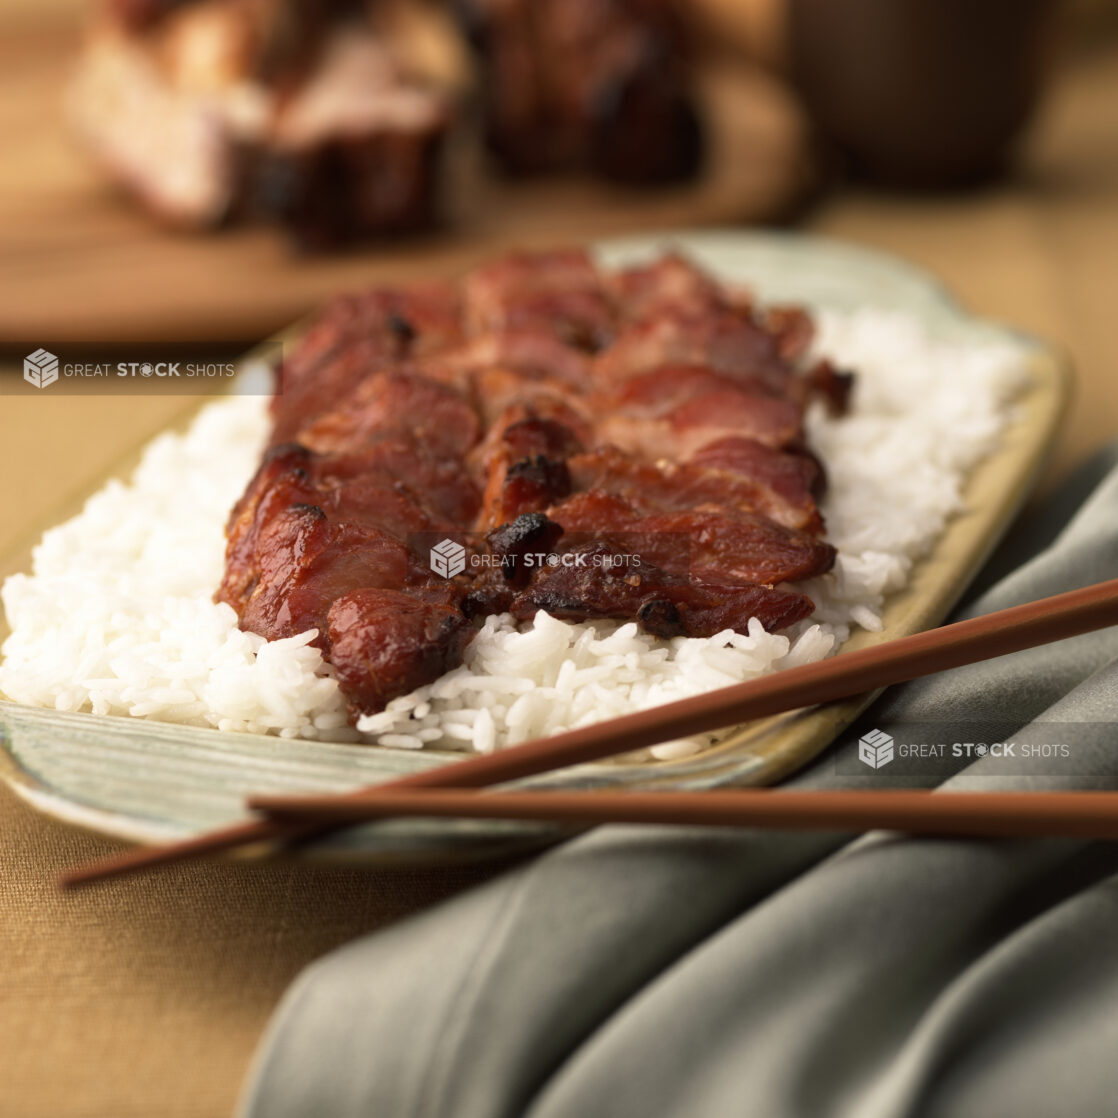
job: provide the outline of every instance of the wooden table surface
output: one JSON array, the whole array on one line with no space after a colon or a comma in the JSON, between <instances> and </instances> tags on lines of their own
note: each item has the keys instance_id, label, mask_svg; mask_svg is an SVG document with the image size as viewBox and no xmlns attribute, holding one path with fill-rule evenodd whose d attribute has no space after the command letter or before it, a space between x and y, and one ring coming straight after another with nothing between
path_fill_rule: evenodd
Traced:
<instances>
[{"instance_id":1,"label":"wooden table surface","mask_svg":"<svg viewBox=\"0 0 1118 1118\"><path fill-rule=\"evenodd\" d=\"M477 879L482 871L457 869L394 873L203 864L62 898L51 889L52 873L110 848L113 844L43 820L0 791L0 955L5 969L0 991L0 1113L10 1118L171 1118L228 1116L261 1030L288 980L322 952ZM1078 368L1078 395L1048 481L1063 475L1118 432L1118 50L1113 44L1078 59L1055 88L1015 180L981 192L947 198L899 198L852 190L835 193L804 221L807 229L892 250L933 271L975 311L1005 320L1068 347ZM183 402L156 398L0 398L0 549L118 455L120 447L158 429Z\"/></svg>"}]
</instances>

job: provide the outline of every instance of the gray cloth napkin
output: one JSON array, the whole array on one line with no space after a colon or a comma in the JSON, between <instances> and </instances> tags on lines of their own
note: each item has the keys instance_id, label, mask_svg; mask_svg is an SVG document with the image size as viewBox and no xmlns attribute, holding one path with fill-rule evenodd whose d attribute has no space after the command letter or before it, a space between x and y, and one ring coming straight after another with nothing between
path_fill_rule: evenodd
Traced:
<instances>
[{"instance_id":1,"label":"gray cloth napkin","mask_svg":"<svg viewBox=\"0 0 1118 1118\"><path fill-rule=\"evenodd\" d=\"M337 951L310 967L289 990L265 1037L243 1105L243 1118L637 1118L969 1116L1102 1115L1118 1113L1118 845L1062 840L977 841L603 826L450 901ZM939 783L956 788L1118 787L1118 630L1111 629L912 683L887 694L845 739L791 783L803 787ZM1118 446L1100 457L1011 535L979 580L980 594L959 616L975 615L1118 575L1118 453ZM869 727L920 721L964 728L985 718L1039 734L1049 722L1079 724L1072 758L1003 761L988 755L956 773L869 771L856 760L857 737Z\"/></svg>"}]
</instances>

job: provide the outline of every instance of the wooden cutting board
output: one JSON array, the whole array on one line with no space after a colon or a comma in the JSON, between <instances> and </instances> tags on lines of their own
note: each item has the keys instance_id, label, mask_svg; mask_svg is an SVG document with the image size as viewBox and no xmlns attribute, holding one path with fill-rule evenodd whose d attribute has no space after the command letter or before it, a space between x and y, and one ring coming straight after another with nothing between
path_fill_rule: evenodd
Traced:
<instances>
[{"instance_id":1,"label":"wooden cutting board","mask_svg":"<svg viewBox=\"0 0 1118 1118\"><path fill-rule=\"evenodd\" d=\"M777 220L801 199L814 178L807 128L795 103L775 80L740 63L711 66L701 78L700 97L711 142L705 174L693 184L658 191L628 190L589 180L507 182L484 169L479 156L466 153L452 164L447 201L451 216L443 230L410 241L367 245L339 256L296 256L279 230L256 227L193 235L162 229L117 192L89 162L67 129L62 100L77 44L77 30L54 27L5 32L0 49L0 241L0 346L78 342L242 342L268 335L335 291L369 284L458 271L494 250L588 240L622 233Z\"/></svg>"}]
</instances>

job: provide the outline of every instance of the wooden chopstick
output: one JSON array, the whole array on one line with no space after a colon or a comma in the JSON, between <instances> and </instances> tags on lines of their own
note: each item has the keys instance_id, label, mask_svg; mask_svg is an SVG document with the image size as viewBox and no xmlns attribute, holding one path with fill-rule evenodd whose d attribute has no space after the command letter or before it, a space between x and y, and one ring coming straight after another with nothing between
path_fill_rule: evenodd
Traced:
<instances>
[{"instance_id":1,"label":"wooden chopstick","mask_svg":"<svg viewBox=\"0 0 1118 1118\"><path fill-rule=\"evenodd\" d=\"M474 788L501 783L808 706L844 698L947 669L966 665L1118 624L1118 578L1077 590L988 614L715 691L485 755L479 755L345 795L352 798L388 790L415 788ZM174 843L130 850L61 875L59 885L64 888L257 843L313 838L339 826L285 817L272 817L242 823ZM261 796L248 801L261 810L283 806L286 797Z\"/></svg>"},{"instance_id":2,"label":"wooden chopstick","mask_svg":"<svg viewBox=\"0 0 1118 1118\"><path fill-rule=\"evenodd\" d=\"M291 797L283 804L283 812L309 821L352 824L390 817L443 817L509 819L582 825L611 823L718 826L775 829L862 831L881 829L910 833L975 836L1070 836L1099 839L1118 839L1118 792L1004 792L942 793L916 790L794 791L763 789L717 790L697 792L484 792L432 789L402 790L368 793L359 798L320 796Z\"/></svg>"}]
</instances>

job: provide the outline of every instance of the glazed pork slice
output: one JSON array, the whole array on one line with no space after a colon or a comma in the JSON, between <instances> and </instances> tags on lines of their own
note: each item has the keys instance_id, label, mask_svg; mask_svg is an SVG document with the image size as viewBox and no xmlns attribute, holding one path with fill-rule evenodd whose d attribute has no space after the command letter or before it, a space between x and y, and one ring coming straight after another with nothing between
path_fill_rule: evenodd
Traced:
<instances>
[{"instance_id":1,"label":"glazed pork slice","mask_svg":"<svg viewBox=\"0 0 1118 1118\"><path fill-rule=\"evenodd\" d=\"M812 535L788 529L761 515L727 507L680 512L644 513L620 496L595 489L574 495L547 510L547 516L562 526L566 535L598 536L624 534L632 550L675 573L709 577L717 581L768 584L806 579L830 571L835 559L835 548Z\"/></svg>"},{"instance_id":2,"label":"glazed pork slice","mask_svg":"<svg viewBox=\"0 0 1118 1118\"><path fill-rule=\"evenodd\" d=\"M602 418L599 427L600 442L611 443L635 455L653 459L668 457L679 460L687 458L704 446L726 437L743 436L778 450L802 440L803 406L790 396L774 390L766 379L748 375L731 376L702 365L665 365L603 386L594 398Z\"/></svg>"},{"instance_id":3,"label":"glazed pork slice","mask_svg":"<svg viewBox=\"0 0 1118 1118\"><path fill-rule=\"evenodd\" d=\"M634 619L648 632L658 637L709 637L727 630L746 631L751 618L757 618L768 631L784 628L811 615L814 607L810 599L801 594L757 585L726 584L675 574L646 561L633 567L625 545L613 544L608 538L576 547L563 555L569 562L544 569L528 588L514 596L509 611L520 620L529 620L541 609L560 619L582 621L589 618Z\"/></svg>"},{"instance_id":4,"label":"glazed pork slice","mask_svg":"<svg viewBox=\"0 0 1118 1118\"><path fill-rule=\"evenodd\" d=\"M257 577L253 565L260 533L275 516L291 508L318 508L336 522L344 521L382 528L396 535L451 527L446 509L476 507L479 494L466 473L458 471L459 493L451 492L444 476L454 463L428 452L412 453L413 448L400 448L403 452L382 457L380 444L355 455L319 455L296 443L271 448L242 496L233 507L227 526L227 573L222 596L237 608ZM232 578L233 568L247 572L247 577Z\"/></svg>"},{"instance_id":5,"label":"glazed pork slice","mask_svg":"<svg viewBox=\"0 0 1118 1118\"><path fill-rule=\"evenodd\" d=\"M684 464L664 460L654 463L638 460L611 446L573 457L567 464L574 491L598 490L622 497L639 510L679 512L696 509L728 507L762 515L787 528L819 536L824 526L812 491L821 473L816 462L804 455L780 452L748 438L729 438L704 447Z\"/></svg>"},{"instance_id":6,"label":"glazed pork slice","mask_svg":"<svg viewBox=\"0 0 1118 1118\"><path fill-rule=\"evenodd\" d=\"M801 443L779 452L764 444L742 436L733 436L709 444L699 449L686 464L691 468L706 471L705 478L715 475L732 490L739 486L752 488L761 512L785 526L814 534L822 534L824 527L823 519L816 502L826 489L826 474L820 461Z\"/></svg>"},{"instance_id":7,"label":"glazed pork slice","mask_svg":"<svg viewBox=\"0 0 1118 1118\"><path fill-rule=\"evenodd\" d=\"M339 597L330 607L327 630L334 668L353 715L381 710L391 699L430 682L461 663L462 654L475 632L458 605L425 598L418 594L365 587Z\"/></svg>"},{"instance_id":8,"label":"glazed pork slice","mask_svg":"<svg viewBox=\"0 0 1118 1118\"><path fill-rule=\"evenodd\" d=\"M467 330L471 335L508 332L542 332L573 348L594 351L608 343L613 333L613 311L599 274L587 254L579 249L544 253L515 253L468 272L462 283L464 317Z\"/></svg>"},{"instance_id":9,"label":"glazed pork slice","mask_svg":"<svg viewBox=\"0 0 1118 1118\"><path fill-rule=\"evenodd\" d=\"M358 382L352 391L340 399L334 409L318 417L297 432L296 441L320 453L342 453L359 451L387 432L408 434L420 445L443 457L461 458L480 440L481 428L477 415L466 398L456 389L425 377L402 364L385 370L373 372Z\"/></svg>"},{"instance_id":10,"label":"glazed pork slice","mask_svg":"<svg viewBox=\"0 0 1118 1118\"><path fill-rule=\"evenodd\" d=\"M391 491L375 485L360 494L362 509L347 508L344 517L329 516L321 505L326 502L325 487L315 484L296 448L267 462L242 503L234 511L228 539L226 575L216 597L236 608L244 627L274 640L318 628L321 642L330 605L337 596L362 585L401 586L408 576L409 555L401 539L370 522L360 513L378 513L390 520L409 519L420 528L428 526L428 520L417 507L403 508ZM359 495L351 491L349 504Z\"/></svg>"},{"instance_id":11,"label":"glazed pork slice","mask_svg":"<svg viewBox=\"0 0 1118 1118\"><path fill-rule=\"evenodd\" d=\"M468 380L476 381L480 405L492 413L491 394L501 391L495 383L480 383L479 378L507 374L509 387L504 392L516 391L514 381L523 385L530 381L551 381L563 390L583 394L593 390L594 380L592 368L586 354L562 342L554 333L539 329L502 329L475 335L466 342L427 363L427 373L458 383Z\"/></svg>"},{"instance_id":12,"label":"glazed pork slice","mask_svg":"<svg viewBox=\"0 0 1118 1118\"><path fill-rule=\"evenodd\" d=\"M607 277L606 282L620 321L626 324L650 321L663 312L695 314L724 312L731 305L725 289L707 273L678 253L667 253L649 263L620 270Z\"/></svg>"},{"instance_id":13,"label":"glazed pork slice","mask_svg":"<svg viewBox=\"0 0 1118 1118\"><path fill-rule=\"evenodd\" d=\"M270 639L281 639L314 629L319 632L315 642L326 651L330 650L326 636L328 613L338 597L362 587L401 588L407 583L411 558L404 543L397 537L380 529L348 521L332 521L318 505L296 504L279 511L260 527L255 550L255 584L240 613L243 626Z\"/></svg>"},{"instance_id":14,"label":"glazed pork slice","mask_svg":"<svg viewBox=\"0 0 1118 1118\"><path fill-rule=\"evenodd\" d=\"M805 404L813 397L822 399L834 416L845 413L854 378L825 359L809 360L810 349L815 333L814 321L803 307L783 304L759 309L748 290L725 288L692 262L677 254L669 253L650 263L616 272L606 280L618 319L618 341L598 363L598 370L606 381L658 366L697 365L757 385Z\"/></svg>"},{"instance_id":15,"label":"glazed pork slice","mask_svg":"<svg viewBox=\"0 0 1118 1118\"><path fill-rule=\"evenodd\" d=\"M426 284L403 290L379 289L336 298L316 316L285 355L279 369L278 389L272 400L273 443L289 442L301 427L335 407L368 374L402 360L424 360L458 346L461 341L459 302L455 288L444 284Z\"/></svg>"},{"instance_id":16,"label":"glazed pork slice","mask_svg":"<svg viewBox=\"0 0 1118 1118\"><path fill-rule=\"evenodd\" d=\"M668 366L704 367L718 374L740 378L751 384L763 383L771 391L779 394L788 393L795 371L781 354L777 339L752 318L731 309L664 308L656 314L625 327L597 363L598 374L605 383L614 383L626 377Z\"/></svg>"},{"instance_id":17,"label":"glazed pork slice","mask_svg":"<svg viewBox=\"0 0 1118 1118\"><path fill-rule=\"evenodd\" d=\"M233 511L227 532L226 573L216 598L236 608L244 627L273 639L317 628L320 645L325 643L327 614L334 599L362 586L384 589L425 588L432 583L444 599L457 600L462 595L454 583L434 579L422 556L413 555L407 543L412 534L452 531L456 522L477 507L477 492L459 468L456 485L448 461L400 451L385 457L377 446L364 456L321 456L297 445L273 449Z\"/></svg>"},{"instance_id":18,"label":"glazed pork slice","mask_svg":"<svg viewBox=\"0 0 1118 1118\"><path fill-rule=\"evenodd\" d=\"M306 455L304 469L319 488L326 510L349 508L354 502L350 487L376 484L402 495L422 509L439 526L445 528L470 522L478 513L481 492L459 458L418 439L413 431L387 430L378 434L355 452L335 454L316 454L295 443L276 451Z\"/></svg>"},{"instance_id":19,"label":"glazed pork slice","mask_svg":"<svg viewBox=\"0 0 1118 1118\"><path fill-rule=\"evenodd\" d=\"M522 416L513 408L505 421L495 426L487 440L486 481L481 511L476 526L480 532L488 532L527 514L541 511L567 497L573 490L572 476L567 460L583 448L576 430L557 419L530 412Z\"/></svg>"},{"instance_id":20,"label":"glazed pork slice","mask_svg":"<svg viewBox=\"0 0 1118 1118\"><path fill-rule=\"evenodd\" d=\"M705 364L676 363L662 365L600 386L597 396L603 407L615 412L664 416L676 411L682 406L712 394L727 397L734 393L744 395L751 401L762 395L794 405L796 400L789 399L784 390L790 386L785 383L774 384L770 378L745 373L730 375Z\"/></svg>"}]
</instances>

